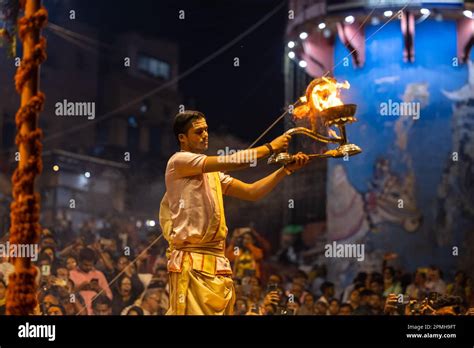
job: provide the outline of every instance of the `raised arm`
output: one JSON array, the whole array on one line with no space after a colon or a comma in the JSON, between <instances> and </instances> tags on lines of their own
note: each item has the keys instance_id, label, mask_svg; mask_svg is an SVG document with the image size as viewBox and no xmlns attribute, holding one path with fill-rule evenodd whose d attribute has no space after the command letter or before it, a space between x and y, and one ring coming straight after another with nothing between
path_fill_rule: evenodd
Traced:
<instances>
[{"instance_id":1,"label":"raised arm","mask_svg":"<svg viewBox=\"0 0 474 348\"><path fill-rule=\"evenodd\" d=\"M256 201L264 197L274 189L281 180L295 171L303 167L309 162L309 158L306 154L298 153L295 157L295 161L275 171L269 175L253 183L245 183L235 178L232 181L226 192L226 195L232 196L243 200Z\"/></svg>"},{"instance_id":2,"label":"raised arm","mask_svg":"<svg viewBox=\"0 0 474 348\"><path fill-rule=\"evenodd\" d=\"M270 155L274 152L281 152L286 150L291 139L291 136L287 135L283 135L274 139L269 145L265 145L254 148L243 150L231 155L221 156L208 156L205 161L203 169L203 172L216 172L218 171L225 172L237 170L248 167L255 161L266 157Z\"/></svg>"}]
</instances>

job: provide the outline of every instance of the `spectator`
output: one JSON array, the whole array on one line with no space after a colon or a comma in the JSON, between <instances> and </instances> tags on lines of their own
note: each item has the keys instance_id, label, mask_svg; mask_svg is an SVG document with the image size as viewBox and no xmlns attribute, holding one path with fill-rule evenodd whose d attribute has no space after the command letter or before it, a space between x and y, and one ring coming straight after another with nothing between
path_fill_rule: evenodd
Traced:
<instances>
[{"instance_id":1,"label":"spectator","mask_svg":"<svg viewBox=\"0 0 474 348\"><path fill-rule=\"evenodd\" d=\"M267 282L269 284L275 284L279 287L282 288L283 286L283 280L281 276L281 275L274 273L270 275Z\"/></svg>"},{"instance_id":2,"label":"spectator","mask_svg":"<svg viewBox=\"0 0 474 348\"><path fill-rule=\"evenodd\" d=\"M66 284L69 278L69 271L66 265L62 262L60 262L58 261L53 268L52 271L53 274L56 278L61 279L62 279Z\"/></svg>"},{"instance_id":3,"label":"spectator","mask_svg":"<svg viewBox=\"0 0 474 348\"><path fill-rule=\"evenodd\" d=\"M103 316L108 315L112 315L112 303L110 299L110 298L105 295L101 294L96 298L95 299L93 303L93 314Z\"/></svg>"},{"instance_id":4,"label":"spectator","mask_svg":"<svg viewBox=\"0 0 474 348\"><path fill-rule=\"evenodd\" d=\"M284 311L284 314L289 315L305 315L300 312L301 307L300 303L298 299L288 299L288 300L286 303L286 311Z\"/></svg>"},{"instance_id":5,"label":"spectator","mask_svg":"<svg viewBox=\"0 0 474 348\"><path fill-rule=\"evenodd\" d=\"M76 269L77 267L77 259L73 256L68 256L66 260L66 265L68 270L71 271Z\"/></svg>"},{"instance_id":6,"label":"spectator","mask_svg":"<svg viewBox=\"0 0 474 348\"><path fill-rule=\"evenodd\" d=\"M353 312L354 315L369 315L373 314L372 308L370 305L371 296L375 294L370 290L365 289L360 292L360 303L359 305Z\"/></svg>"},{"instance_id":7,"label":"spectator","mask_svg":"<svg viewBox=\"0 0 474 348\"><path fill-rule=\"evenodd\" d=\"M275 259L280 263L284 265L298 265L300 261L299 255L305 248L302 238L303 226L299 225L289 225L284 227L281 236L280 248L275 255Z\"/></svg>"},{"instance_id":8,"label":"spectator","mask_svg":"<svg viewBox=\"0 0 474 348\"><path fill-rule=\"evenodd\" d=\"M373 272L370 277L370 280L368 289L372 290L374 293L383 296L384 288L384 283L382 274L381 274L377 272Z\"/></svg>"},{"instance_id":9,"label":"spectator","mask_svg":"<svg viewBox=\"0 0 474 348\"><path fill-rule=\"evenodd\" d=\"M161 301L160 302L160 306L163 312L166 312L169 307L169 290L168 277L169 279L168 272L165 266L158 266L148 286L148 289L153 289L153 288L157 289L160 294ZM140 293L142 292L144 291L140 291Z\"/></svg>"},{"instance_id":10,"label":"spectator","mask_svg":"<svg viewBox=\"0 0 474 348\"><path fill-rule=\"evenodd\" d=\"M130 278L132 283L132 288L135 294L138 296L144 291L144 287L143 283L140 279L136 271L136 267L131 263L127 256L122 255L118 257L115 267L115 272L113 278L117 277L120 272L124 271L124 275Z\"/></svg>"},{"instance_id":11,"label":"spectator","mask_svg":"<svg viewBox=\"0 0 474 348\"><path fill-rule=\"evenodd\" d=\"M147 241L140 243L138 249L138 253L139 257L136 263L137 274L153 274L154 270L162 257L158 255L160 252L161 248L158 244L154 244L150 249L149 247L154 241L157 237L156 232L152 232L148 233Z\"/></svg>"},{"instance_id":12,"label":"spectator","mask_svg":"<svg viewBox=\"0 0 474 348\"><path fill-rule=\"evenodd\" d=\"M352 311L353 311L359 307L360 303L360 293L358 289L354 289L350 294L349 300L347 303L351 305Z\"/></svg>"},{"instance_id":13,"label":"spectator","mask_svg":"<svg viewBox=\"0 0 474 348\"><path fill-rule=\"evenodd\" d=\"M244 228L240 229L236 229L233 234L232 238L226 251L226 257L233 263L234 277L241 278L247 275L256 276L259 280L261 276L260 262L263 258L263 250L256 245L254 235L250 228Z\"/></svg>"},{"instance_id":14,"label":"spectator","mask_svg":"<svg viewBox=\"0 0 474 348\"><path fill-rule=\"evenodd\" d=\"M76 288L84 298L89 315L92 314L92 298L98 293L104 291L107 297L111 300L113 296L106 279L103 273L95 269L96 256L94 251L89 248L85 248L80 251L79 258L79 266L74 270L70 271L70 277L76 285Z\"/></svg>"},{"instance_id":15,"label":"spectator","mask_svg":"<svg viewBox=\"0 0 474 348\"><path fill-rule=\"evenodd\" d=\"M340 306L338 315L352 315L353 310L352 306L348 303L344 303Z\"/></svg>"},{"instance_id":16,"label":"spectator","mask_svg":"<svg viewBox=\"0 0 474 348\"><path fill-rule=\"evenodd\" d=\"M413 283L409 284L407 287L406 291L406 295L411 299L421 300L426 297L428 293L426 285L426 274L420 270L416 270Z\"/></svg>"},{"instance_id":17,"label":"spectator","mask_svg":"<svg viewBox=\"0 0 474 348\"><path fill-rule=\"evenodd\" d=\"M304 290L303 286L297 281L292 283L290 288L286 293L287 296L296 299L298 299L298 301L302 300L304 296L306 293Z\"/></svg>"},{"instance_id":18,"label":"spectator","mask_svg":"<svg viewBox=\"0 0 474 348\"><path fill-rule=\"evenodd\" d=\"M312 315L314 311L314 296L310 293L308 293L303 296L303 303L299 310L298 314L303 315Z\"/></svg>"},{"instance_id":19,"label":"spectator","mask_svg":"<svg viewBox=\"0 0 474 348\"><path fill-rule=\"evenodd\" d=\"M81 249L83 249L86 245L83 239L81 238L77 238L73 243L67 246L60 251L59 254L60 257L65 257L69 258L70 257L74 257L78 255ZM70 270L74 269L75 268L70 268Z\"/></svg>"},{"instance_id":20,"label":"spectator","mask_svg":"<svg viewBox=\"0 0 474 348\"><path fill-rule=\"evenodd\" d=\"M432 265L428 271L427 278L426 287L429 292L436 292L440 294L446 294L446 285L442 278L439 268L433 266Z\"/></svg>"},{"instance_id":21,"label":"spectator","mask_svg":"<svg viewBox=\"0 0 474 348\"><path fill-rule=\"evenodd\" d=\"M152 266L150 262L150 252L149 248L147 251L147 244L143 242L141 242L138 247L137 250L137 259L135 263L136 268L138 274L151 274L152 272Z\"/></svg>"},{"instance_id":22,"label":"spectator","mask_svg":"<svg viewBox=\"0 0 474 348\"><path fill-rule=\"evenodd\" d=\"M262 294L262 289L259 282L258 278L254 277L251 277L249 281L249 287L250 291L248 293L248 303L251 304L258 304L260 301Z\"/></svg>"},{"instance_id":23,"label":"spectator","mask_svg":"<svg viewBox=\"0 0 474 348\"><path fill-rule=\"evenodd\" d=\"M138 306L133 306L129 308L125 314L126 315L136 316L140 315L144 315L144 313L142 309Z\"/></svg>"},{"instance_id":24,"label":"spectator","mask_svg":"<svg viewBox=\"0 0 474 348\"><path fill-rule=\"evenodd\" d=\"M251 290L249 297L249 301L256 303L259 302L262 294L262 290L260 284L258 283L252 285Z\"/></svg>"},{"instance_id":25,"label":"spectator","mask_svg":"<svg viewBox=\"0 0 474 348\"><path fill-rule=\"evenodd\" d=\"M152 289L145 291L142 302L140 306L140 307L143 311L144 315L154 315L165 314L160 311L161 310L160 305L161 300L160 296L160 292L155 289Z\"/></svg>"},{"instance_id":26,"label":"spectator","mask_svg":"<svg viewBox=\"0 0 474 348\"><path fill-rule=\"evenodd\" d=\"M317 315L327 315L328 313L328 307L329 309L328 303L319 300L315 303L314 310L314 314Z\"/></svg>"},{"instance_id":27,"label":"spectator","mask_svg":"<svg viewBox=\"0 0 474 348\"><path fill-rule=\"evenodd\" d=\"M138 290L133 288L131 278L124 274L121 278L119 278L115 284L113 296L112 307L112 313L115 315L120 315L120 314L124 308L133 304L140 294L142 292L138 292Z\"/></svg>"},{"instance_id":28,"label":"spectator","mask_svg":"<svg viewBox=\"0 0 474 348\"><path fill-rule=\"evenodd\" d=\"M461 271L457 271L455 275L454 282L454 283L449 284L446 289L446 291L447 295L458 296L462 298L464 303L467 303L468 295L469 297L469 292L467 286L467 278L465 272Z\"/></svg>"},{"instance_id":29,"label":"spectator","mask_svg":"<svg viewBox=\"0 0 474 348\"><path fill-rule=\"evenodd\" d=\"M57 244L55 239L51 236L43 236L41 239L40 243L40 247L42 250L47 247L51 247L55 250L56 250Z\"/></svg>"},{"instance_id":30,"label":"spectator","mask_svg":"<svg viewBox=\"0 0 474 348\"><path fill-rule=\"evenodd\" d=\"M237 298L235 305L234 315L244 315L248 312L247 299L242 297L241 298Z\"/></svg>"},{"instance_id":31,"label":"spectator","mask_svg":"<svg viewBox=\"0 0 474 348\"><path fill-rule=\"evenodd\" d=\"M281 292L278 290L271 290L265 295L261 306L255 303L249 305L249 311L247 315L251 314L270 315L278 315L277 311L281 300Z\"/></svg>"},{"instance_id":32,"label":"spectator","mask_svg":"<svg viewBox=\"0 0 474 348\"><path fill-rule=\"evenodd\" d=\"M372 294L370 295L369 302L369 306L371 310L371 315L382 315L383 313L383 306L384 304L382 295L375 293L372 290Z\"/></svg>"},{"instance_id":33,"label":"spectator","mask_svg":"<svg viewBox=\"0 0 474 348\"><path fill-rule=\"evenodd\" d=\"M401 293L406 293L406 288L407 290L408 285L412 283L412 275L409 273L404 273L403 275L402 273L398 279L400 279Z\"/></svg>"},{"instance_id":34,"label":"spectator","mask_svg":"<svg viewBox=\"0 0 474 348\"><path fill-rule=\"evenodd\" d=\"M305 289L307 288L308 280L308 276L304 271L300 270L298 270L293 277L293 283L301 285L303 289Z\"/></svg>"},{"instance_id":35,"label":"spectator","mask_svg":"<svg viewBox=\"0 0 474 348\"><path fill-rule=\"evenodd\" d=\"M48 246L43 248L42 249L40 253L40 258L42 255L46 255L50 258L51 262L51 265L55 264L56 258L55 252L53 247Z\"/></svg>"},{"instance_id":36,"label":"spectator","mask_svg":"<svg viewBox=\"0 0 474 348\"><path fill-rule=\"evenodd\" d=\"M79 292L77 292L71 295L75 295L71 298L75 300L72 302L74 306L74 314L77 315L88 315L86 304L85 300Z\"/></svg>"},{"instance_id":37,"label":"spectator","mask_svg":"<svg viewBox=\"0 0 474 348\"><path fill-rule=\"evenodd\" d=\"M146 258L144 261L143 266L144 268L146 264L146 270L142 269L139 273L144 273L153 274L155 269L158 265L162 264L163 260L163 256L165 249L166 249L162 243L158 242L159 243L154 243L158 236L157 231L150 231L147 236L146 247L152 245L148 250L146 254Z\"/></svg>"},{"instance_id":38,"label":"spectator","mask_svg":"<svg viewBox=\"0 0 474 348\"><path fill-rule=\"evenodd\" d=\"M64 315L75 315L77 314L74 302L72 302L76 300L71 297L72 293L71 295L61 301L61 304L64 310Z\"/></svg>"},{"instance_id":39,"label":"spectator","mask_svg":"<svg viewBox=\"0 0 474 348\"><path fill-rule=\"evenodd\" d=\"M153 278L154 282L155 280L159 285L159 287L166 288L166 284L167 286L169 276L168 273L166 266L158 266L155 270Z\"/></svg>"},{"instance_id":40,"label":"spectator","mask_svg":"<svg viewBox=\"0 0 474 348\"><path fill-rule=\"evenodd\" d=\"M47 310L47 311L46 315L51 316L62 316L66 314L64 307L60 305L51 305Z\"/></svg>"},{"instance_id":41,"label":"spectator","mask_svg":"<svg viewBox=\"0 0 474 348\"><path fill-rule=\"evenodd\" d=\"M330 316L331 315L338 315L338 314L340 310L340 304L338 300L336 299L332 299L330 302L328 310Z\"/></svg>"},{"instance_id":42,"label":"spectator","mask_svg":"<svg viewBox=\"0 0 474 348\"><path fill-rule=\"evenodd\" d=\"M395 270L390 266L389 266L384 269L384 294L383 292L384 297L388 297L387 296L392 293L399 294L403 291L402 290L400 283L395 279Z\"/></svg>"},{"instance_id":43,"label":"spectator","mask_svg":"<svg viewBox=\"0 0 474 348\"><path fill-rule=\"evenodd\" d=\"M39 299L40 308L42 315L46 315L49 308L50 307L54 305L54 306L58 306L60 303L59 299L59 295L53 291L46 291L42 293L41 292Z\"/></svg>"},{"instance_id":44,"label":"spectator","mask_svg":"<svg viewBox=\"0 0 474 348\"><path fill-rule=\"evenodd\" d=\"M0 262L0 279L3 279L5 283L5 284L9 285L8 284L9 275L14 272L14 267L12 263L10 263L7 257L0 257L0 260L2 260L2 262Z\"/></svg>"},{"instance_id":45,"label":"spectator","mask_svg":"<svg viewBox=\"0 0 474 348\"><path fill-rule=\"evenodd\" d=\"M74 293L75 291L75 285L73 281L69 278L67 282L67 289L69 293Z\"/></svg>"},{"instance_id":46,"label":"spectator","mask_svg":"<svg viewBox=\"0 0 474 348\"><path fill-rule=\"evenodd\" d=\"M243 290L243 289L240 278L239 280L237 277L234 281L234 289L236 298L246 297L245 296Z\"/></svg>"},{"instance_id":47,"label":"spectator","mask_svg":"<svg viewBox=\"0 0 474 348\"><path fill-rule=\"evenodd\" d=\"M50 275L52 262L51 258L48 254L44 253L40 253L39 257L37 262L40 269L42 273L47 273L42 270L47 269L48 269L48 276ZM44 266L49 266L46 268L42 267ZM42 274L42 276L46 276L46 274Z\"/></svg>"},{"instance_id":48,"label":"spectator","mask_svg":"<svg viewBox=\"0 0 474 348\"><path fill-rule=\"evenodd\" d=\"M359 272L354 279L353 282L344 289L342 300L344 303L349 301L349 299L350 295L355 288L362 285L365 286L367 280L369 282L368 277L366 272Z\"/></svg>"},{"instance_id":49,"label":"spectator","mask_svg":"<svg viewBox=\"0 0 474 348\"><path fill-rule=\"evenodd\" d=\"M320 288L322 295L318 300L319 301L324 302L328 307L330 302L330 301L333 297L335 292L334 288L334 284L331 282L326 281L326 282L323 283Z\"/></svg>"},{"instance_id":50,"label":"spectator","mask_svg":"<svg viewBox=\"0 0 474 348\"><path fill-rule=\"evenodd\" d=\"M321 296L322 294L320 291L321 285L326 281L327 273L327 269L325 265L320 265L322 266L317 267L315 271L315 277L311 285L311 292L316 295Z\"/></svg>"},{"instance_id":51,"label":"spectator","mask_svg":"<svg viewBox=\"0 0 474 348\"><path fill-rule=\"evenodd\" d=\"M98 259L95 265L96 269L102 272L108 281L112 280L115 273L115 267L113 258L111 252L107 250L102 249L102 245L96 242L94 252L95 250Z\"/></svg>"}]
</instances>

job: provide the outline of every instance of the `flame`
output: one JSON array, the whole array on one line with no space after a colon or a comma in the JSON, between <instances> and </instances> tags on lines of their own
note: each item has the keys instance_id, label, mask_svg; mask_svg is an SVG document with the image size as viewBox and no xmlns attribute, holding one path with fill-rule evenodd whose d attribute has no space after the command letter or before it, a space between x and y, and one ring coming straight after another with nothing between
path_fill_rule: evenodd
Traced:
<instances>
[{"instance_id":1,"label":"flame","mask_svg":"<svg viewBox=\"0 0 474 348\"><path fill-rule=\"evenodd\" d=\"M336 79L323 77L316 80L313 80L309 87L314 84L314 86L311 91L307 90L306 96L300 98L301 105L294 109L293 116L297 119L306 118L306 117L310 118L313 124L317 113L325 109L336 106L343 105L342 101L339 97L340 88L349 89L351 84L347 81L340 83L335 80ZM310 99L308 102L308 94Z\"/></svg>"},{"instance_id":2,"label":"flame","mask_svg":"<svg viewBox=\"0 0 474 348\"><path fill-rule=\"evenodd\" d=\"M336 106L343 105L343 103L339 97L339 91L342 87L346 89L350 88L348 81L344 81L343 83L339 83L334 80L323 77L323 82L315 85L311 93L311 97L313 105L316 110L321 111L328 108Z\"/></svg>"}]
</instances>

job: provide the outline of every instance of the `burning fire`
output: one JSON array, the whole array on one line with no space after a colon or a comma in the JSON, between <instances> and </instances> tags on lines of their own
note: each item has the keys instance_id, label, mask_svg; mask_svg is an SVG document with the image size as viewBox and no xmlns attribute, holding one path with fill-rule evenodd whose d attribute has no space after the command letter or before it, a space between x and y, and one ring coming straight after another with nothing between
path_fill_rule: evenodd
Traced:
<instances>
[{"instance_id":1,"label":"burning fire","mask_svg":"<svg viewBox=\"0 0 474 348\"><path fill-rule=\"evenodd\" d=\"M313 105L319 112L330 107L338 106L344 104L338 96L339 92L339 89L343 88L348 89L350 86L348 82L339 83L334 80L326 78L322 78L323 82L315 85L311 92L311 97Z\"/></svg>"},{"instance_id":2,"label":"burning fire","mask_svg":"<svg viewBox=\"0 0 474 348\"><path fill-rule=\"evenodd\" d=\"M295 119L309 118L314 130L315 120L318 113L325 109L336 106L343 105L343 103L339 97L340 88L349 89L350 85L348 81L345 81L341 83L332 78L323 77L314 80L308 85L305 96L301 97L300 100L303 104L297 107L293 111L293 115Z\"/></svg>"}]
</instances>

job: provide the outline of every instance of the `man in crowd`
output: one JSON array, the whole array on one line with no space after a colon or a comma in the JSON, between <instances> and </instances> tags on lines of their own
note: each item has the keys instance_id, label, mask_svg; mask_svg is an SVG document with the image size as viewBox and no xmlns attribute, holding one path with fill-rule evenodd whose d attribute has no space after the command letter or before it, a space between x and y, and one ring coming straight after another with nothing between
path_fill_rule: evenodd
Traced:
<instances>
[{"instance_id":1,"label":"man in crowd","mask_svg":"<svg viewBox=\"0 0 474 348\"><path fill-rule=\"evenodd\" d=\"M96 256L94 251L89 248L83 248L79 254L79 266L70 272L70 279L76 284L76 288L84 299L87 307L88 314L92 314L92 299L99 293L104 293L112 301L112 294L107 281L103 273L95 268Z\"/></svg>"},{"instance_id":2,"label":"man in crowd","mask_svg":"<svg viewBox=\"0 0 474 348\"><path fill-rule=\"evenodd\" d=\"M93 314L95 315L99 315L103 316L112 315L112 303L110 299L106 296L102 294L101 294L94 300L93 305Z\"/></svg>"}]
</instances>

